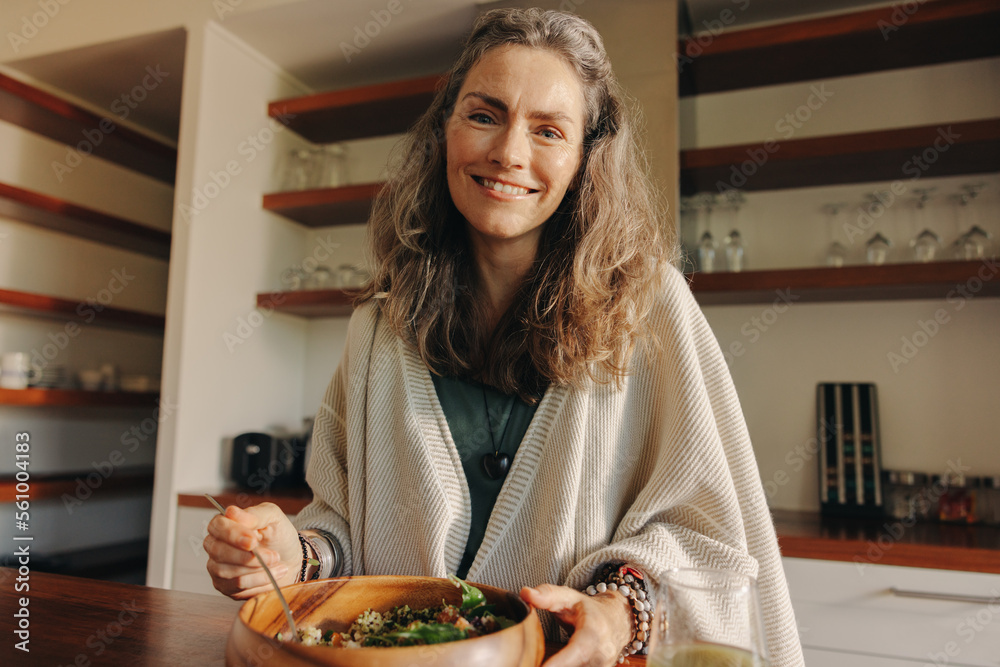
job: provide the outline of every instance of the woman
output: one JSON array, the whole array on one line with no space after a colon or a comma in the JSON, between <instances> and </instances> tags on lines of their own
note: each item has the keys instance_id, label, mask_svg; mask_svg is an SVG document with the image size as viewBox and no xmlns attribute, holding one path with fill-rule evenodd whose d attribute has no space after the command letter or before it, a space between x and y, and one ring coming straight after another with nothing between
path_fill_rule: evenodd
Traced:
<instances>
[{"instance_id":1,"label":"woman","mask_svg":"<svg viewBox=\"0 0 1000 667\"><path fill-rule=\"evenodd\" d=\"M317 414L308 479L316 499L296 517L301 534L273 504L231 509L211 522L205 543L215 587L239 599L267 590L267 580L247 550L258 547L284 585L321 573L443 575L456 571L471 580L515 590L572 632L568 645L546 663L552 667L611 664L645 645L650 602L641 585L675 566L719 566L759 577L773 665L803 664L773 530L740 409L720 351L681 275L672 268L626 107L596 30L576 16L538 10L493 10L480 18L446 84L412 132L395 174L375 204L370 225L376 271L352 318L344 356ZM630 576L629 597L588 587Z\"/></svg>"}]
</instances>

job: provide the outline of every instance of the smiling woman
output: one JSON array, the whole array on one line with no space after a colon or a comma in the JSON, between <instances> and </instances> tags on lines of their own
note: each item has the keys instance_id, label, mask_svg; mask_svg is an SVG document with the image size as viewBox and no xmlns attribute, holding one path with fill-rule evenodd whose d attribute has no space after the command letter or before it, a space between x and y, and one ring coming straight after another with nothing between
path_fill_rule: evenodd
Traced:
<instances>
[{"instance_id":1,"label":"smiling woman","mask_svg":"<svg viewBox=\"0 0 1000 667\"><path fill-rule=\"evenodd\" d=\"M241 598L262 591L266 580L248 554L254 548L273 564L282 583L341 574L449 575L520 592L522 598L540 611L550 639L559 639L559 624L572 632L569 643L546 663L548 667L607 666L645 649L655 605L654 585L672 567L710 567L736 571L759 580L771 665L801 667L802 657L774 533L742 414L720 350L681 274L668 263L677 254L632 132L633 121L596 30L575 15L531 9L490 10L479 19L445 85L410 133L387 185L376 199L370 223L374 276L358 298L344 355L316 417L308 479L315 498L297 517L298 531L269 503L213 519L205 545L216 588Z\"/></svg>"}]
</instances>

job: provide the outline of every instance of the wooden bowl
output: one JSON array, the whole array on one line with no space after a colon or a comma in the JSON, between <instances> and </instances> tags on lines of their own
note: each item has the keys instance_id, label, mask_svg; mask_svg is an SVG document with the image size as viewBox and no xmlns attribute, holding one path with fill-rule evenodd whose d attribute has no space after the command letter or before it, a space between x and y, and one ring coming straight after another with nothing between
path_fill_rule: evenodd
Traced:
<instances>
[{"instance_id":1,"label":"wooden bowl","mask_svg":"<svg viewBox=\"0 0 1000 667\"><path fill-rule=\"evenodd\" d=\"M513 593L497 588L475 584L484 594L488 603L496 605L496 614L518 621L516 625L485 636L436 645L401 647L336 648L277 641L274 636L279 632L289 633L280 602L273 591L259 595L243 604L230 633L226 649L226 665L230 667L303 667L322 666L345 667L472 667L479 664L494 667L536 667L541 664L544 653L544 636L537 613ZM282 589L298 626L315 626L323 630L346 631L359 614L368 609L384 611L406 604L415 609L441 605L442 600L461 605L461 591L447 579L400 576L360 576L301 583Z\"/></svg>"}]
</instances>

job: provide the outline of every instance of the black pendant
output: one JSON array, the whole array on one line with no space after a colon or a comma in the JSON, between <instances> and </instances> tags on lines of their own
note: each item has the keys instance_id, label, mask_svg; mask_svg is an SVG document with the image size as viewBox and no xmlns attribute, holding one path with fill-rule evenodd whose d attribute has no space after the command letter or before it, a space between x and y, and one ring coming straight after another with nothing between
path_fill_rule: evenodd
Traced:
<instances>
[{"instance_id":1,"label":"black pendant","mask_svg":"<svg viewBox=\"0 0 1000 667\"><path fill-rule=\"evenodd\" d=\"M496 480L504 478L510 466L510 458L506 453L485 453L482 458L482 466L485 472L490 479Z\"/></svg>"}]
</instances>

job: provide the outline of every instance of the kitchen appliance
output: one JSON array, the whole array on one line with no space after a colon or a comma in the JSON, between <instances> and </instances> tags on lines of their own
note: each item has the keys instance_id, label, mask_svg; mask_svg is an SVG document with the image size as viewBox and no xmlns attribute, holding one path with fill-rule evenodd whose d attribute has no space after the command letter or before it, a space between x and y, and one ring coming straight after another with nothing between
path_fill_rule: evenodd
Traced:
<instances>
[{"instance_id":1,"label":"kitchen appliance","mask_svg":"<svg viewBox=\"0 0 1000 667\"><path fill-rule=\"evenodd\" d=\"M274 489L284 489L306 486L304 470L307 454L308 434L282 435L258 432L247 432L234 437L231 473L233 481L241 488L264 494Z\"/></svg>"}]
</instances>

